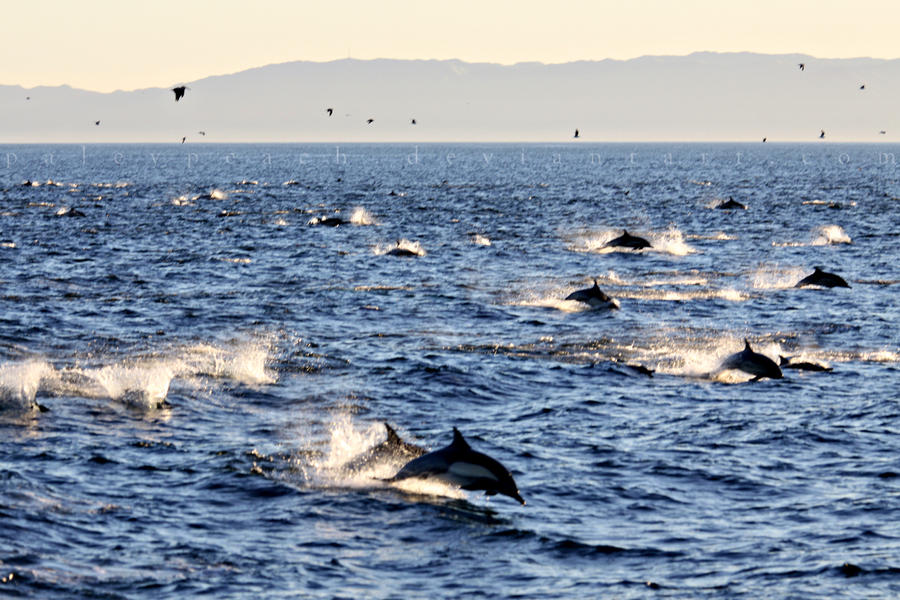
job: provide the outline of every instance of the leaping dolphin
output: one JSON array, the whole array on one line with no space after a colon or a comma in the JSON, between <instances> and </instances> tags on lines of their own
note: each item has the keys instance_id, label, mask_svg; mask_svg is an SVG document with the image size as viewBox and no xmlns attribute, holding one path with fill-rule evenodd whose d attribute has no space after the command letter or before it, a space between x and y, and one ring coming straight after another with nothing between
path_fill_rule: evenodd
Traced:
<instances>
[{"instance_id":1,"label":"leaping dolphin","mask_svg":"<svg viewBox=\"0 0 900 600\"><path fill-rule=\"evenodd\" d=\"M386 439L353 458L342 467L343 469L356 472L370 470L382 464L390 462L397 463L401 461L405 462L426 454L427 450L414 444L404 441L390 425L385 421Z\"/></svg>"},{"instance_id":2,"label":"leaping dolphin","mask_svg":"<svg viewBox=\"0 0 900 600\"><path fill-rule=\"evenodd\" d=\"M594 284L592 288L585 289L576 291L567 296L565 300L579 301L587 304L593 308L600 309L600 308L619 309L618 303L613 299L600 290L596 280L594 280Z\"/></svg>"},{"instance_id":3,"label":"leaping dolphin","mask_svg":"<svg viewBox=\"0 0 900 600\"><path fill-rule=\"evenodd\" d=\"M814 285L831 288L836 287L850 287L846 281L841 276L823 271L820 267L816 266L812 274L800 280L794 287L801 287Z\"/></svg>"},{"instance_id":4,"label":"leaping dolphin","mask_svg":"<svg viewBox=\"0 0 900 600\"><path fill-rule=\"evenodd\" d=\"M623 234L620 236L611 240L605 244L605 247L625 247L635 249L639 249L652 247L649 241L643 238L629 234L627 230L623 230Z\"/></svg>"},{"instance_id":5,"label":"leaping dolphin","mask_svg":"<svg viewBox=\"0 0 900 600\"><path fill-rule=\"evenodd\" d=\"M805 362L793 362L790 358L779 355L779 366L783 369L791 369L820 372L829 372L833 370L832 367L828 367L817 363Z\"/></svg>"},{"instance_id":6,"label":"leaping dolphin","mask_svg":"<svg viewBox=\"0 0 900 600\"><path fill-rule=\"evenodd\" d=\"M747 209L746 205L734 200L733 197L729 196L728 200L722 202L715 207L721 209Z\"/></svg>"},{"instance_id":7,"label":"leaping dolphin","mask_svg":"<svg viewBox=\"0 0 900 600\"><path fill-rule=\"evenodd\" d=\"M767 356L756 352L750 346L749 341L745 339L745 346L742 351L731 355L722 362L719 368L720 371L731 369L739 370L754 376L752 382L764 378L779 379L783 378L783 373L777 364Z\"/></svg>"},{"instance_id":8,"label":"leaping dolphin","mask_svg":"<svg viewBox=\"0 0 900 600\"><path fill-rule=\"evenodd\" d=\"M434 479L453 485L469 491L484 490L486 495L503 494L525 504L509 471L495 459L473 450L455 426L453 432L453 442L448 446L416 458L404 465L396 475L386 481L395 482L411 478Z\"/></svg>"},{"instance_id":9,"label":"leaping dolphin","mask_svg":"<svg viewBox=\"0 0 900 600\"><path fill-rule=\"evenodd\" d=\"M308 225L317 225L335 227L341 226L349 223L340 217L333 216L331 217L318 217L311 219L308 223Z\"/></svg>"}]
</instances>

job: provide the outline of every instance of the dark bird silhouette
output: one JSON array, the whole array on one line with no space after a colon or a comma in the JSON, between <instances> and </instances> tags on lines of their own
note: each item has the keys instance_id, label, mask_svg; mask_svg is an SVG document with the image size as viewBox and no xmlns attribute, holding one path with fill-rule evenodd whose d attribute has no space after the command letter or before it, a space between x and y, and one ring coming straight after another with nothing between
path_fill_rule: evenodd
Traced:
<instances>
[{"instance_id":1,"label":"dark bird silhouette","mask_svg":"<svg viewBox=\"0 0 900 600\"><path fill-rule=\"evenodd\" d=\"M886 132L885 130L881 130L880 129L879 134L883 135L887 133Z\"/></svg>"},{"instance_id":2,"label":"dark bird silhouette","mask_svg":"<svg viewBox=\"0 0 900 600\"><path fill-rule=\"evenodd\" d=\"M333 115L333 108L327 108L325 109L329 117Z\"/></svg>"},{"instance_id":3,"label":"dark bird silhouette","mask_svg":"<svg viewBox=\"0 0 900 600\"><path fill-rule=\"evenodd\" d=\"M100 124L100 120L96 120L98 121L95 121L95 126L99 126Z\"/></svg>"},{"instance_id":4,"label":"dark bird silhouette","mask_svg":"<svg viewBox=\"0 0 900 600\"><path fill-rule=\"evenodd\" d=\"M205 136L206 134L206 132L204 131L198 131L198 134Z\"/></svg>"},{"instance_id":5,"label":"dark bird silhouette","mask_svg":"<svg viewBox=\"0 0 900 600\"><path fill-rule=\"evenodd\" d=\"M859 89L861 90L865 90L865 84L861 84L863 85L860 85Z\"/></svg>"},{"instance_id":6,"label":"dark bird silhouette","mask_svg":"<svg viewBox=\"0 0 900 600\"><path fill-rule=\"evenodd\" d=\"M174 93L176 102L180 100L185 94L185 92L188 88L185 86L178 86L171 89Z\"/></svg>"},{"instance_id":7,"label":"dark bird silhouette","mask_svg":"<svg viewBox=\"0 0 900 600\"><path fill-rule=\"evenodd\" d=\"M805 63L799 63L798 66L801 71L805 70Z\"/></svg>"},{"instance_id":8,"label":"dark bird silhouette","mask_svg":"<svg viewBox=\"0 0 900 600\"><path fill-rule=\"evenodd\" d=\"M186 137L183 137L181 143L184 144L186 140Z\"/></svg>"},{"instance_id":9,"label":"dark bird silhouette","mask_svg":"<svg viewBox=\"0 0 900 600\"><path fill-rule=\"evenodd\" d=\"M578 138L580 137L580 133L578 129L576 129L574 133L574 138Z\"/></svg>"},{"instance_id":10,"label":"dark bird silhouette","mask_svg":"<svg viewBox=\"0 0 900 600\"><path fill-rule=\"evenodd\" d=\"M373 117L366 120L367 124L372 124L374 121Z\"/></svg>"},{"instance_id":11,"label":"dark bird silhouette","mask_svg":"<svg viewBox=\"0 0 900 600\"><path fill-rule=\"evenodd\" d=\"M824 139L825 137L825 131L823 130L821 130L819 137L820 139Z\"/></svg>"},{"instance_id":12,"label":"dark bird silhouette","mask_svg":"<svg viewBox=\"0 0 900 600\"><path fill-rule=\"evenodd\" d=\"M26 100L30 100L30 96L28 96L27 95Z\"/></svg>"},{"instance_id":13,"label":"dark bird silhouette","mask_svg":"<svg viewBox=\"0 0 900 600\"><path fill-rule=\"evenodd\" d=\"M418 124L417 123L416 119L414 118L411 119L411 124L414 125Z\"/></svg>"},{"instance_id":14,"label":"dark bird silhouette","mask_svg":"<svg viewBox=\"0 0 900 600\"><path fill-rule=\"evenodd\" d=\"M767 138L765 136L762 140L763 143L766 143L767 142Z\"/></svg>"}]
</instances>

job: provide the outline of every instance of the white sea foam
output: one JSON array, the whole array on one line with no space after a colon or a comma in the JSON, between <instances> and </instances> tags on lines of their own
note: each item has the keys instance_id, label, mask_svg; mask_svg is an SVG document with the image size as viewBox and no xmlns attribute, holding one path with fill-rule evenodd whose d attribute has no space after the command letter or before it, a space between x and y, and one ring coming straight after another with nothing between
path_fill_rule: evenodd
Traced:
<instances>
[{"instance_id":1,"label":"white sea foam","mask_svg":"<svg viewBox=\"0 0 900 600\"><path fill-rule=\"evenodd\" d=\"M477 233L470 236L470 240L472 244L486 246L491 246L491 240L487 237L483 235Z\"/></svg>"}]
</instances>

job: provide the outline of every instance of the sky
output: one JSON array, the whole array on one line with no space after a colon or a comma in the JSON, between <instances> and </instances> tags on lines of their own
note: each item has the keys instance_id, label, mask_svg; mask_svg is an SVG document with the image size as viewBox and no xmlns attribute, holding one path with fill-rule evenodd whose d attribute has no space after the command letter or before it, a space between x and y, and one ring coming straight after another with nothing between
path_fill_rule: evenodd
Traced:
<instances>
[{"instance_id":1,"label":"sky","mask_svg":"<svg viewBox=\"0 0 900 600\"><path fill-rule=\"evenodd\" d=\"M895 31L900 20L900 3L896 0L509 0L455 0L451 2L428 0L313 0L155 0L148 2L113 0L5 0L0 21L0 85L65 85L102 92L167 86L270 64L297 60L326 61L344 58L450 59L507 64L530 61L557 63L579 60L626 59L644 55L684 55L696 51L782 53L801 53L823 58L875 57L900 59L900 38Z\"/></svg>"}]
</instances>

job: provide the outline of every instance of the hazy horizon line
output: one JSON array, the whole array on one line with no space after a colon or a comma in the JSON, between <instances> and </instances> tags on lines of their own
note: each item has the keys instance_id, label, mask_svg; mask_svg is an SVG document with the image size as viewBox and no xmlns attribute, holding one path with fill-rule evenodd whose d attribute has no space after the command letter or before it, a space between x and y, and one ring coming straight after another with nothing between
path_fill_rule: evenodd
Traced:
<instances>
[{"instance_id":1,"label":"hazy horizon line","mask_svg":"<svg viewBox=\"0 0 900 600\"><path fill-rule=\"evenodd\" d=\"M686 58L697 55L749 55L771 57L800 57L808 60L839 61L869 60L887 62L900 60L900 56L891 58L870 56L834 57L817 56L798 51L775 53L746 50L742 51L726 51L697 50L684 54L643 54L625 58L589 58L559 62L548 62L533 60L524 60L513 62L481 61L469 61L457 58L393 58L389 57L361 58L350 56L325 60L296 59L262 64L232 71L207 74L194 79L174 81L171 85L195 83L209 78L225 77L268 67L298 63L325 64L350 61L365 62L389 61L396 62L453 62L471 65L488 65L504 67L513 67L524 65L554 66L585 63L616 62L621 63L647 59L670 58ZM150 86L130 88L121 88L105 91L76 86L69 83L43 84L27 87L19 83L0 83L2 87L18 87L24 90L33 90L43 88L58 88L67 87L74 90L103 94L124 93L157 89L166 89L167 86Z\"/></svg>"}]
</instances>

